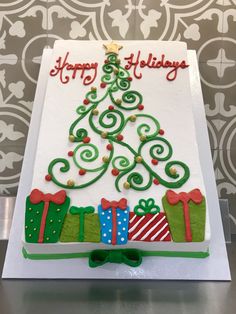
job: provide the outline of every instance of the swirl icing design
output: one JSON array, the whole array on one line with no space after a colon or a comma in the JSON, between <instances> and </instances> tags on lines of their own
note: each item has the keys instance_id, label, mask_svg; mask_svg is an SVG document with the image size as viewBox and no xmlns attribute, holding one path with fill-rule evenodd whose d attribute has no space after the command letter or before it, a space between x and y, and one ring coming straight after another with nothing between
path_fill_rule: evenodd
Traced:
<instances>
[{"instance_id":1,"label":"swirl icing design","mask_svg":"<svg viewBox=\"0 0 236 314\"><path fill-rule=\"evenodd\" d=\"M109 53L103 67L104 74L101 79L102 88L104 88L104 95L98 96L97 89L93 88L86 94L84 104L79 106L76 110L78 117L71 125L69 129L69 140L75 144L75 146L70 163L66 158L57 158L51 161L48 167L48 174L52 182L61 187L71 189L82 189L98 181L107 171L111 167L117 171L117 175L114 181L115 188L120 192L123 188L125 183L126 188L130 188L138 191L148 190L153 183L162 185L169 188L177 188L182 186L188 179L190 174L188 166L184 162L176 160L171 160L173 152L171 145L162 135L159 122L156 118L150 115L142 113L130 115L131 111L143 110L143 97L139 92L130 89L132 80L128 71L120 65L120 61L115 53ZM71 161L79 169L83 169L83 173L90 173L86 182L72 184L64 183L57 178L58 172L54 171L55 167L59 168L59 173L68 173L71 169ZM90 129L99 136L101 136L110 146L107 156L101 158L101 154L98 147L90 141L88 130L81 126L81 122L87 119ZM124 141L122 133L127 125L133 123L135 126L135 130L141 141L136 149ZM164 169L164 178L159 174L155 168L150 165L150 160L155 160L156 162L166 162ZM130 154L114 156L114 146L121 145ZM100 106L105 100L112 104L111 108L100 111ZM120 98L116 97L118 91L122 93ZM174 166L178 171L172 171Z\"/></svg>"}]
</instances>

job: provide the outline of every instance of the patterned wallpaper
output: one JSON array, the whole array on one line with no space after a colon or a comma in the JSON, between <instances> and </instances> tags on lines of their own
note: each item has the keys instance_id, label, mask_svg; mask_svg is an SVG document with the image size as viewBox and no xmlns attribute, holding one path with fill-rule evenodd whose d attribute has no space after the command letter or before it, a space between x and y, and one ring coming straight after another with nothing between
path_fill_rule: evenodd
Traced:
<instances>
[{"instance_id":1,"label":"patterned wallpaper","mask_svg":"<svg viewBox=\"0 0 236 314\"><path fill-rule=\"evenodd\" d=\"M97 0L0 0L0 195L16 195L25 146L40 63L40 57L45 46L53 46L53 42L58 38L82 40L89 39L134 39L179 40L187 42L188 48L197 50L208 127L219 197L229 199L233 229L236 233L236 0Z\"/></svg>"}]
</instances>

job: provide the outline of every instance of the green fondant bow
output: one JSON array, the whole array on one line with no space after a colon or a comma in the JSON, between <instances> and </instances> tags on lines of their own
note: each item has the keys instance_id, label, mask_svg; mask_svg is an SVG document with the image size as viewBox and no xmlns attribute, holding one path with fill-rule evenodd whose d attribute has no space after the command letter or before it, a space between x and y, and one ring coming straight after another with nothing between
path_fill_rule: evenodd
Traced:
<instances>
[{"instance_id":1,"label":"green fondant bow","mask_svg":"<svg viewBox=\"0 0 236 314\"><path fill-rule=\"evenodd\" d=\"M134 207L134 211L136 215L141 216L145 215L149 213L151 214L155 214L159 212L160 212L160 210L159 206L155 205L155 202L153 198L150 198L146 200L144 199L139 200L139 204Z\"/></svg>"},{"instance_id":2,"label":"green fondant bow","mask_svg":"<svg viewBox=\"0 0 236 314\"><path fill-rule=\"evenodd\" d=\"M79 231L78 240L79 242L83 242L84 240L84 218L85 214L89 214L94 212L95 208L91 206L85 207L78 207L72 206L70 209L70 214L74 215L78 215L80 216Z\"/></svg>"},{"instance_id":3,"label":"green fondant bow","mask_svg":"<svg viewBox=\"0 0 236 314\"><path fill-rule=\"evenodd\" d=\"M122 250L95 250L90 253L89 258L89 266L93 268L96 267L101 266L108 262L113 263L123 263L127 265L132 267L136 267L140 265L142 261L142 256L140 251L136 249L124 249Z\"/></svg>"}]
</instances>

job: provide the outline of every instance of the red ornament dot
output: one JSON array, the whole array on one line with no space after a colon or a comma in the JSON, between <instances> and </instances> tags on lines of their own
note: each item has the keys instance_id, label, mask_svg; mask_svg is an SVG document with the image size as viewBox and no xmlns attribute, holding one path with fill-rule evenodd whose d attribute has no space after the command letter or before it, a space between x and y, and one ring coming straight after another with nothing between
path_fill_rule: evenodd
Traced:
<instances>
[{"instance_id":1,"label":"red ornament dot","mask_svg":"<svg viewBox=\"0 0 236 314\"><path fill-rule=\"evenodd\" d=\"M130 77L126 78L130 81L132 81L132 77Z\"/></svg>"},{"instance_id":2,"label":"red ornament dot","mask_svg":"<svg viewBox=\"0 0 236 314\"><path fill-rule=\"evenodd\" d=\"M106 60L104 60L104 63L107 64L109 62L106 58Z\"/></svg>"},{"instance_id":3,"label":"red ornament dot","mask_svg":"<svg viewBox=\"0 0 236 314\"><path fill-rule=\"evenodd\" d=\"M47 181L51 181L52 180L52 176L49 174L48 173L45 177L46 182Z\"/></svg>"},{"instance_id":4,"label":"red ornament dot","mask_svg":"<svg viewBox=\"0 0 236 314\"><path fill-rule=\"evenodd\" d=\"M89 99L85 98L83 101L83 103L84 105L88 105L90 103Z\"/></svg>"},{"instance_id":5,"label":"red ornament dot","mask_svg":"<svg viewBox=\"0 0 236 314\"><path fill-rule=\"evenodd\" d=\"M114 106L112 105L111 105L107 108L110 110L114 110Z\"/></svg>"},{"instance_id":6,"label":"red ornament dot","mask_svg":"<svg viewBox=\"0 0 236 314\"><path fill-rule=\"evenodd\" d=\"M89 138L91 137L84 137L83 139L83 143L89 143L91 139Z\"/></svg>"},{"instance_id":7,"label":"red ornament dot","mask_svg":"<svg viewBox=\"0 0 236 314\"><path fill-rule=\"evenodd\" d=\"M73 151L69 151L68 153L68 157L69 155L70 157L74 155L74 152Z\"/></svg>"},{"instance_id":8,"label":"red ornament dot","mask_svg":"<svg viewBox=\"0 0 236 314\"><path fill-rule=\"evenodd\" d=\"M122 134L118 134L117 137L116 137L118 141L122 141L124 137L123 136Z\"/></svg>"},{"instance_id":9,"label":"red ornament dot","mask_svg":"<svg viewBox=\"0 0 236 314\"><path fill-rule=\"evenodd\" d=\"M155 185L159 185L159 180L155 178L153 181L153 182Z\"/></svg>"},{"instance_id":10,"label":"red ornament dot","mask_svg":"<svg viewBox=\"0 0 236 314\"><path fill-rule=\"evenodd\" d=\"M100 85L101 88L105 88L106 87L106 83L105 82L101 82Z\"/></svg>"},{"instance_id":11,"label":"red ornament dot","mask_svg":"<svg viewBox=\"0 0 236 314\"><path fill-rule=\"evenodd\" d=\"M151 161L153 165L157 165L158 164L158 160L156 159L152 159Z\"/></svg>"},{"instance_id":12,"label":"red ornament dot","mask_svg":"<svg viewBox=\"0 0 236 314\"><path fill-rule=\"evenodd\" d=\"M107 150L111 151L113 149L113 145L111 144L109 144L106 146Z\"/></svg>"},{"instance_id":13,"label":"red ornament dot","mask_svg":"<svg viewBox=\"0 0 236 314\"><path fill-rule=\"evenodd\" d=\"M113 168L111 172L113 176L115 176L119 175L119 170L115 168Z\"/></svg>"},{"instance_id":14,"label":"red ornament dot","mask_svg":"<svg viewBox=\"0 0 236 314\"><path fill-rule=\"evenodd\" d=\"M80 169L79 171L79 175L81 175L81 176L86 174L86 170L84 169Z\"/></svg>"},{"instance_id":15,"label":"red ornament dot","mask_svg":"<svg viewBox=\"0 0 236 314\"><path fill-rule=\"evenodd\" d=\"M164 130L162 129L160 129L159 132L160 135L164 135Z\"/></svg>"},{"instance_id":16,"label":"red ornament dot","mask_svg":"<svg viewBox=\"0 0 236 314\"><path fill-rule=\"evenodd\" d=\"M139 106L138 104L138 109L141 110L145 109L144 108L144 107L141 103Z\"/></svg>"}]
</instances>

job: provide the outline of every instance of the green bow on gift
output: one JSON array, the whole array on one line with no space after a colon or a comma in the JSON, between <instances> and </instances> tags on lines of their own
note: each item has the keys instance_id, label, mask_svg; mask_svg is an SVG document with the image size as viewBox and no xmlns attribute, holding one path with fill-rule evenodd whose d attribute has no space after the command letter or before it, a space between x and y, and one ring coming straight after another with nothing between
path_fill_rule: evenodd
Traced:
<instances>
[{"instance_id":1,"label":"green bow on gift","mask_svg":"<svg viewBox=\"0 0 236 314\"><path fill-rule=\"evenodd\" d=\"M124 249L122 250L95 250L90 253L89 258L89 266L93 268L96 267L101 266L108 262L113 263L123 263L127 265L132 267L136 267L140 265L142 261L142 256L140 251L136 249Z\"/></svg>"},{"instance_id":2,"label":"green bow on gift","mask_svg":"<svg viewBox=\"0 0 236 314\"><path fill-rule=\"evenodd\" d=\"M159 211L160 213L160 207L156 205L155 206L155 202L153 198L150 198L146 200L144 199L139 200L139 204L134 207L134 213L139 216L142 216L148 214L148 213L153 214L153 215L158 213Z\"/></svg>"}]
</instances>

